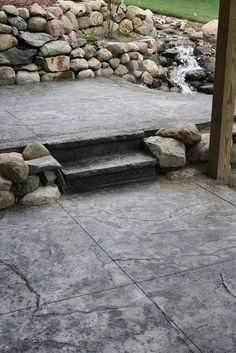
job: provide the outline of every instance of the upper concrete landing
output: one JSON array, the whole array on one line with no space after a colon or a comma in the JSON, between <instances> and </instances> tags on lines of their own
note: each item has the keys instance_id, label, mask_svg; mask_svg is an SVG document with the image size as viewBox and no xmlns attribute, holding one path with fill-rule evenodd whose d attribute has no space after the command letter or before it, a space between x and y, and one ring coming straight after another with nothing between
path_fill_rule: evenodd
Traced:
<instances>
[{"instance_id":1,"label":"upper concrete landing","mask_svg":"<svg viewBox=\"0 0 236 353\"><path fill-rule=\"evenodd\" d=\"M126 132L136 132L142 130L156 129L161 125L179 120L191 120L196 123L209 122L211 109L211 96L196 94L189 96L172 93L161 92L134 85L115 77L110 78L101 78L90 80L45 83L27 86L12 86L0 88L0 115L1 123L0 148L22 146L33 140L48 142L58 142L85 139L115 135Z\"/></svg>"}]
</instances>

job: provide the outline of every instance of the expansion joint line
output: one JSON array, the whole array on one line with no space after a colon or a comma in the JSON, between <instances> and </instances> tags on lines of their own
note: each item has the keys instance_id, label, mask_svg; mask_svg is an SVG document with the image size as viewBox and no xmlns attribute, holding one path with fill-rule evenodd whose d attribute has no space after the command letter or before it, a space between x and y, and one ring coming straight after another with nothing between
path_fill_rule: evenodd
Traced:
<instances>
[{"instance_id":1,"label":"expansion joint line","mask_svg":"<svg viewBox=\"0 0 236 353\"><path fill-rule=\"evenodd\" d=\"M40 294L38 294L36 290L32 287L27 278L17 267L15 264L12 264L4 260L0 259L0 264L8 268L18 276L25 284L25 285L29 292L33 293L35 296L35 302L36 310L38 310L40 306Z\"/></svg>"}]
</instances>

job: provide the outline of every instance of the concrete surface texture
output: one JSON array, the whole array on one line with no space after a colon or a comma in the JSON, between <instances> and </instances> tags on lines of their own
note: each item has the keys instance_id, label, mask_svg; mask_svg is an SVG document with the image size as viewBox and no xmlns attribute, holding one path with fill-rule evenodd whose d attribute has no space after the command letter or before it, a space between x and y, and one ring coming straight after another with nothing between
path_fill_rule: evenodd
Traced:
<instances>
[{"instance_id":1,"label":"concrete surface texture","mask_svg":"<svg viewBox=\"0 0 236 353\"><path fill-rule=\"evenodd\" d=\"M236 217L236 195L232 190L217 185L207 179L201 179L196 182L176 183L159 178L154 181L103 189L78 195L65 195L56 203L39 207L24 208L18 207L0 212L0 353L7 353L208 353L235 353L236 341L235 327L236 323L236 243L235 239Z\"/></svg>"},{"instance_id":2,"label":"concrete surface texture","mask_svg":"<svg viewBox=\"0 0 236 353\"><path fill-rule=\"evenodd\" d=\"M0 148L4 148L25 145L33 140L48 142L58 142L109 136L126 132L134 132L147 129L156 129L165 124L182 120L200 123L210 121L212 97L202 94L184 95L153 90L129 83L119 78L101 78L90 80L54 82L25 86L16 86L0 87L0 108L1 130Z\"/></svg>"}]
</instances>

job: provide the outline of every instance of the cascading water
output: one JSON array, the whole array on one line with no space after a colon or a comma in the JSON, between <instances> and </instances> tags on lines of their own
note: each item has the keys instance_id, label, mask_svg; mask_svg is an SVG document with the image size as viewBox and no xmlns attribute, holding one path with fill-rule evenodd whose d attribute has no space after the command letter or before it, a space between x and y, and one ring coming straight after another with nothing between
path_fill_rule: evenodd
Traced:
<instances>
[{"instance_id":1,"label":"cascading water","mask_svg":"<svg viewBox=\"0 0 236 353\"><path fill-rule=\"evenodd\" d=\"M172 84L173 85L178 87L181 89L181 93L185 94L189 94L193 93L193 91L191 87L185 80L185 76L188 71L201 69L196 60L194 54L194 47L190 46L179 45L174 48L179 51L178 57L178 61L180 64L173 69L170 75L169 79Z\"/></svg>"}]
</instances>

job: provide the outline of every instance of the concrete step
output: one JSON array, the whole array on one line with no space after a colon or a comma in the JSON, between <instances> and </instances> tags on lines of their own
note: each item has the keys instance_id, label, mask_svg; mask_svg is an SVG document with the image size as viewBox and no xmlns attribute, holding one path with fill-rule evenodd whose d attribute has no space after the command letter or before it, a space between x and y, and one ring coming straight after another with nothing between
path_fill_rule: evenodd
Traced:
<instances>
[{"instance_id":1,"label":"concrete step","mask_svg":"<svg viewBox=\"0 0 236 353\"><path fill-rule=\"evenodd\" d=\"M133 133L120 135L108 136L105 137L68 142L50 144L48 147L53 156L61 163L70 161L86 159L87 157L92 158L98 156L114 153L124 152L130 150L142 150L142 141L145 135L143 131L138 133Z\"/></svg>"},{"instance_id":2,"label":"concrete step","mask_svg":"<svg viewBox=\"0 0 236 353\"><path fill-rule=\"evenodd\" d=\"M109 153L105 155L101 155L72 161L74 162L69 161L62 163L63 167L63 172L67 187L67 192L76 192L95 189L99 187L138 180L154 178L156 175L156 169L157 163L156 159L150 156L143 151L133 150L130 150L117 153Z\"/></svg>"}]
</instances>

